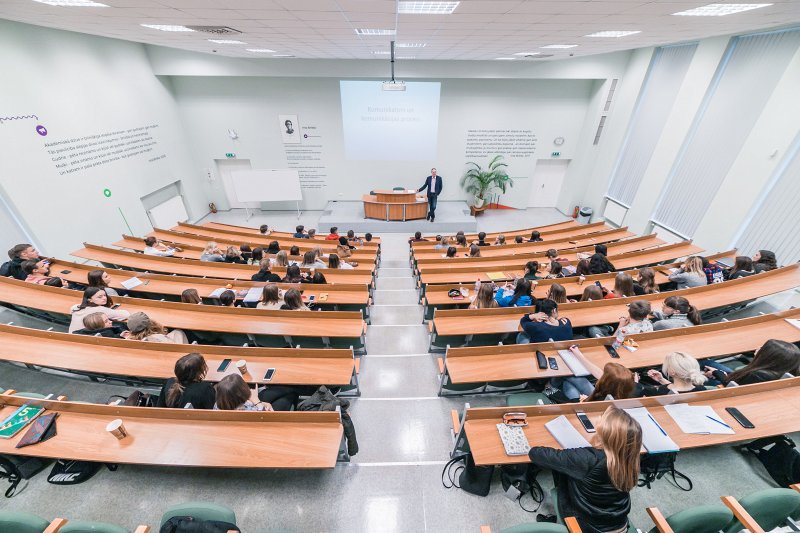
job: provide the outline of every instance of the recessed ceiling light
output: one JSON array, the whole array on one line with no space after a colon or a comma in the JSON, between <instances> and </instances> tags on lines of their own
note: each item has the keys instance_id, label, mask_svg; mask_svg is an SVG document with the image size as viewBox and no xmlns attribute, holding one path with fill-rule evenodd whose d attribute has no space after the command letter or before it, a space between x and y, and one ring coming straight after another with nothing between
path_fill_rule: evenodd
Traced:
<instances>
[{"instance_id":1,"label":"recessed ceiling light","mask_svg":"<svg viewBox=\"0 0 800 533\"><path fill-rule=\"evenodd\" d=\"M397 43L394 45L398 48L422 48L427 46L427 43Z\"/></svg>"},{"instance_id":2,"label":"recessed ceiling light","mask_svg":"<svg viewBox=\"0 0 800 533\"><path fill-rule=\"evenodd\" d=\"M615 38L627 36L635 34L642 33L637 30L635 31L602 31L593 33L585 36L586 37L594 37Z\"/></svg>"},{"instance_id":3,"label":"recessed ceiling light","mask_svg":"<svg viewBox=\"0 0 800 533\"><path fill-rule=\"evenodd\" d=\"M66 7L109 7L108 5L92 1L93 0L34 0L34 1L45 4L53 6Z\"/></svg>"},{"instance_id":4,"label":"recessed ceiling light","mask_svg":"<svg viewBox=\"0 0 800 533\"><path fill-rule=\"evenodd\" d=\"M270 49L267 49L258 48L254 49L246 49L247 51L257 53L275 53L275 51Z\"/></svg>"},{"instance_id":5,"label":"recessed ceiling light","mask_svg":"<svg viewBox=\"0 0 800 533\"><path fill-rule=\"evenodd\" d=\"M195 30L190 29L185 26L175 25L161 25L141 24L141 26L149 28L163 31L174 32L194 32Z\"/></svg>"},{"instance_id":6,"label":"recessed ceiling light","mask_svg":"<svg viewBox=\"0 0 800 533\"><path fill-rule=\"evenodd\" d=\"M214 39L213 39L208 39L209 42L217 44L247 44L247 43L237 40Z\"/></svg>"},{"instance_id":7,"label":"recessed ceiling light","mask_svg":"<svg viewBox=\"0 0 800 533\"><path fill-rule=\"evenodd\" d=\"M541 53L539 52L519 52L521 53L516 53L512 55L519 56L527 56L538 55Z\"/></svg>"},{"instance_id":8,"label":"recessed ceiling light","mask_svg":"<svg viewBox=\"0 0 800 533\"><path fill-rule=\"evenodd\" d=\"M391 53L388 51L372 51L372 54L379 55L388 55Z\"/></svg>"},{"instance_id":9,"label":"recessed ceiling light","mask_svg":"<svg viewBox=\"0 0 800 533\"><path fill-rule=\"evenodd\" d=\"M515 58L511 57L497 57L499 58L495 58L495 60L515 60Z\"/></svg>"},{"instance_id":10,"label":"recessed ceiling light","mask_svg":"<svg viewBox=\"0 0 800 533\"><path fill-rule=\"evenodd\" d=\"M396 59L403 60L411 60L415 59L415 56L397 56Z\"/></svg>"},{"instance_id":11,"label":"recessed ceiling light","mask_svg":"<svg viewBox=\"0 0 800 533\"><path fill-rule=\"evenodd\" d=\"M726 4L718 3L716 4L711 4L688 10L675 13L671 15L680 16L723 16L765 7L773 5L774 4Z\"/></svg>"},{"instance_id":12,"label":"recessed ceiling light","mask_svg":"<svg viewBox=\"0 0 800 533\"><path fill-rule=\"evenodd\" d=\"M371 36L384 35L395 35L397 30L383 29L369 29L359 28L354 31L359 35Z\"/></svg>"},{"instance_id":13,"label":"recessed ceiling light","mask_svg":"<svg viewBox=\"0 0 800 533\"><path fill-rule=\"evenodd\" d=\"M295 56L288 54L276 54L278 55L274 55L271 57L280 58L290 58L295 57Z\"/></svg>"},{"instance_id":14,"label":"recessed ceiling light","mask_svg":"<svg viewBox=\"0 0 800 533\"><path fill-rule=\"evenodd\" d=\"M400 1L398 4L398 14L452 14L460 2L456 1Z\"/></svg>"},{"instance_id":15,"label":"recessed ceiling light","mask_svg":"<svg viewBox=\"0 0 800 533\"><path fill-rule=\"evenodd\" d=\"M548 45L540 47L540 48L547 49L567 49L576 47L579 45L569 44L555 44L553 45Z\"/></svg>"}]
</instances>

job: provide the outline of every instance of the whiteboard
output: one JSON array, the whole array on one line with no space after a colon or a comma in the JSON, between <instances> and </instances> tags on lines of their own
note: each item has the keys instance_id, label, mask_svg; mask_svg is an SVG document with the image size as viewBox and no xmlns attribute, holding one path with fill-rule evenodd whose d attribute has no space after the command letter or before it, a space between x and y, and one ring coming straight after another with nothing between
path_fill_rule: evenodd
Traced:
<instances>
[{"instance_id":1,"label":"whiteboard","mask_svg":"<svg viewBox=\"0 0 800 533\"><path fill-rule=\"evenodd\" d=\"M615 202L609 198L607 201L603 215L605 219L618 227L622 227L623 222L629 208Z\"/></svg>"},{"instance_id":2,"label":"whiteboard","mask_svg":"<svg viewBox=\"0 0 800 533\"><path fill-rule=\"evenodd\" d=\"M287 169L267 169L263 170L249 170L235 171L231 173L236 199L241 202L302 201L302 196L298 171Z\"/></svg>"},{"instance_id":3,"label":"whiteboard","mask_svg":"<svg viewBox=\"0 0 800 533\"><path fill-rule=\"evenodd\" d=\"M189 219L183 199L181 195L177 195L147 211L151 223L154 228L159 228L168 229L176 226L178 222L185 222Z\"/></svg>"}]
</instances>

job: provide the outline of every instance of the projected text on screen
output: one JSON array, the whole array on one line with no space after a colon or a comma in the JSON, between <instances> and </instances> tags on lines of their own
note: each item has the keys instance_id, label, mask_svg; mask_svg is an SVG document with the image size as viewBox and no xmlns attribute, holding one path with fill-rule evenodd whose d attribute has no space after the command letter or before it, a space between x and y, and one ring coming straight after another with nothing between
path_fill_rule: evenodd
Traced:
<instances>
[{"instance_id":1,"label":"projected text on screen","mask_svg":"<svg viewBox=\"0 0 800 533\"><path fill-rule=\"evenodd\" d=\"M408 82L405 91L383 91L381 81L340 81L343 128L346 158L350 160L434 160L436 156L439 110L440 82Z\"/></svg>"}]
</instances>

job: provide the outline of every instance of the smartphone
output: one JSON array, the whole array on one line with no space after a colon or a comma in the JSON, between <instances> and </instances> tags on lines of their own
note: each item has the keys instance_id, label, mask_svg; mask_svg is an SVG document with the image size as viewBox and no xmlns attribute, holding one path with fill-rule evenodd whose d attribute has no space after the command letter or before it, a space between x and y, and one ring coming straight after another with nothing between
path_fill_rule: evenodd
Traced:
<instances>
[{"instance_id":1,"label":"smartphone","mask_svg":"<svg viewBox=\"0 0 800 533\"><path fill-rule=\"evenodd\" d=\"M606 345L605 347L609 354L612 358L618 358L620 357L618 352L617 351L614 347L610 345Z\"/></svg>"},{"instance_id":2,"label":"smartphone","mask_svg":"<svg viewBox=\"0 0 800 533\"><path fill-rule=\"evenodd\" d=\"M596 431L592 423L586 414L582 411L577 411L576 415L578 419L587 433L595 433Z\"/></svg>"},{"instance_id":3,"label":"smartphone","mask_svg":"<svg viewBox=\"0 0 800 533\"><path fill-rule=\"evenodd\" d=\"M220 364L218 368L217 369L218 372L224 372L227 368L231 362L231 359L224 359Z\"/></svg>"},{"instance_id":4,"label":"smartphone","mask_svg":"<svg viewBox=\"0 0 800 533\"><path fill-rule=\"evenodd\" d=\"M111 308L112 309L116 309L120 307L122 305L119 303L115 304L113 304Z\"/></svg>"},{"instance_id":5,"label":"smartphone","mask_svg":"<svg viewBox=\"0 0 800 533\"><path fill-rule=\"evenodd\" d=\"M548 360L550 369L554 370L558 370L558 365L555 358L553 357L548 357Z\"/></svg>"},{"instance_id":6,"label":"smartphone","mask_svg":"<svg viewBox=\"0 0 800 533\"><path fill-rule=\"evenodd\" d=\"M729 407L724 409L744 428L751 429L755 428L754 424L748 419L736 408Z\"/></svg>"},{"instance_id":7,"label":"smartphone","mask_svg":"<svg viewBox=\"0 0 800 533\"><path fill-rule=\"evenodd\" d=\"M264 381L271 381L274 375L276 369L274 368L268 368L264 376Z\"/></svg>"},{"instance_id":8,"label":"smartphone","mask_svg":"<svg viewBox=\"0 0 800 533\"><path fill-rule=\"evenodd\" d=\"M65 274L66 275L71 273L73 271L69 270L64 270L60 271L61 274Z\"/></svg>"},{"instance_id":9,"label":"smartphone","mask_svg":"<svg viewBox=\"0 0 800 533\"><path fill-rule=\"evenodd\" d=\"M315 301L315 295L310 295L308 298L308 302L311 303Z\"/></svg>"},{"instance_id":10,"label":"smartphone","mask_svg":"<svg viewBox=\"0 0 800 533\"><path fill-rule=\"evenodd\" d=\"M538 366L539 369L546 369L548 366L547 359L543 353L537 349L536 354Z\"/></svg>"},{"instance_id":11,"label":"smartphone","mask_svg":"<svg viewBox=\"0 0 800 533\"><path fill-rule=\"evenodd\" d=\"M600 282L599 281L595 281L595 285L602 289L602 286Z\"/></svg>"}]
</instances>

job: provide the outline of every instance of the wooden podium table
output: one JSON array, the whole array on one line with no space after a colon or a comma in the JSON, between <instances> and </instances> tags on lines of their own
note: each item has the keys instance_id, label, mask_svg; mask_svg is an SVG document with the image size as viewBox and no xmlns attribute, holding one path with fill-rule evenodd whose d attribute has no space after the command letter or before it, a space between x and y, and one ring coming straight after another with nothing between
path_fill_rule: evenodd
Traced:
<instances>
[{"instance_id":1,"label":"wooden podium table","mask_svg":"<svg viewBox=\"0 0 800 533\"><path fill-rule=\"evenodd\" d=\"M363 198L365 218L369 218L390 221L405 221L426 218L428 207L427 200L416 198L417 190L402 190L398 191L384 190L376 190L374 195L364 195Z\"/></svg>"}]
</instances>

